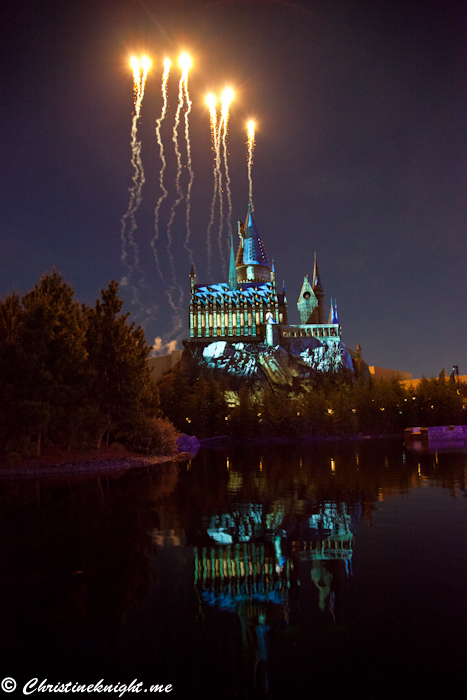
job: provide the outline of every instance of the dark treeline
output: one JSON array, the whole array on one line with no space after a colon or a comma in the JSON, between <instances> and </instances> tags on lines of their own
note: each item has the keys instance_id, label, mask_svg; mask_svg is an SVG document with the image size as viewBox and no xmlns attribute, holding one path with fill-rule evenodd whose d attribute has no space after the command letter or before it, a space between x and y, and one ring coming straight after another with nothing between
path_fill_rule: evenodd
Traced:
<instances>
[{"instance_id":1,"label":"dark treeline","mask_svg":"<svg viewBox=\"0 0 467 700\"><path fill-rule=\"evenodd\" d=\"M149 453L173 449L176 434L166 420L161 420L157 390L151 385L147 365L148 348L142 329L128 322L128 314L121 314L122 302L118 296L118 283L111 281L93 308L74 301L74 290L55 272L45 275L35 287L21 298L13 292L0 302L0 450L11 462L25 456L40 455L43 445L54 444L67 448L92 449L117 439L132 449Z\"/></svg>"},{"instance_id":2,"label":"dark treeline","mask_svg":"<svg viewBox=\"0 0 467 700\"><path fill-rule=\"evenodd\" d=\"M447 381L443 371L438 379L423 379L415 389L407 389L396 380L382 381L353 381L345 376L321 376L305 390L291 392L284 389L274 393L270 390L254 391L252 387L246 385L237 392L230 392L226 381L208 374L197 377L192 375L185 365L180 364L159 383L161 409L179 430L202 438L217 435L229 435L235 438L248 437L304 437L313 435L392 434L402 432L407 426L461 424L466 423L461 394L465 386L458 387L452 376Z\"/></svg>"},{"instance_id":3,"label":"dark treeline","mask_svg":"<svg viewBox=\"0 0 467 700\"><path fill-rule=\"evenodd\" d=\"M457 424L465 422L461 393L466 386L458 387L453 378L423 379L415 390L407 390L396 381L356 381L344 375L321 376L308 386L274 392L237 381L234 392L223 378L208 374L199 376L195 366L182 362L155 387L151 384L147 362L149 351L142 329L121 313L123 303L118 296L118 283L111 281L93 308L75 301L73 290L56 271L44 276L36 287L22 297L13 293L0 302L0 453L5 461L14 462L27 456L39 456L44 446L55 445L68 449L89 450L117 441L138 452L170 454L175 448L178 430L201 437L224 435L240 438L281 436L300 437L313 435L384 434L401 432L408 426Z\"/></svg>"}]
</instances>

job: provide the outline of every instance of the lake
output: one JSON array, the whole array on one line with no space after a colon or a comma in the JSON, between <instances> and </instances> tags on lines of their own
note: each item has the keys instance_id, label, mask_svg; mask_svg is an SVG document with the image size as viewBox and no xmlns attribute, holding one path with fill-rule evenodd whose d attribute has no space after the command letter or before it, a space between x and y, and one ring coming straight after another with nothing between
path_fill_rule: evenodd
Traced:
<instances>
[{"instance_id":1,"label":"lake","mask_svg":"<svg viewBox=\"0 0 467 700\"><path fill-rule=\"evenodd\" d=\"M413 451L396 438L390 439L237 446L202 450L191 462L150 467L107 476L0 481L1 553L0 639L1 678L12 677L20 688L36 677L28 692L38 690L38 684L84 684L133 684L133 694L159 684L173 698L395 698L462 698L466 656L467 568L467 450ZM123 693L121 685L110 692L114 698Z\"/></svg>"}]
</instances>

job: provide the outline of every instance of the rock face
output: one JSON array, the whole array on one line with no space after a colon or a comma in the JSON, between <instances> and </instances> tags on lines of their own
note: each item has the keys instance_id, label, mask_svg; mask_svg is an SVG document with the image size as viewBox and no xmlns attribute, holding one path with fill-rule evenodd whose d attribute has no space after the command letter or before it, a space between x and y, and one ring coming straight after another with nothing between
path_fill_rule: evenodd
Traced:
<instances>
[{"instance_id":1,"label":"rock face","mask_svg":"<svg viewBox=\"0 0 467 700\"><path fill-rule=\"evenodd\" d=\"M346 370L354 373L353 362L348 350L342 343L324 338L311 338L284 339L283 343L274 347L256 344L232 343L224 341L214 342L202 349L189 350L193 361L201 368L208 368L223 373L228 377L246 379L252 381L266 382L272 387L292 387L294 379L307 379L323 373Z\"/></svg>"}]
</instances>

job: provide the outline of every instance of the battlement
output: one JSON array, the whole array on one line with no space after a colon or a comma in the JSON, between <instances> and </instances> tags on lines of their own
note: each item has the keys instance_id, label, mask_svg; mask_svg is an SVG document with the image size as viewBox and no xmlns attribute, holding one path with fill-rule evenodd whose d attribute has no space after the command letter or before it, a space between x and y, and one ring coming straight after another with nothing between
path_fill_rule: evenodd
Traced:
<instances>
[{"instance_id":1,"label":"battlement","mask_svg":"<svg viewBox=\"0 0 467 700\"><path fill-rule=\"evenodd\" d=\"M297 338L326 338L338 342L340 341L340 335L339 324L315 324L287 325L270 323L266 325L266 344L272 346L280 345L282 339Z\"/></svg>"}]
</instances>

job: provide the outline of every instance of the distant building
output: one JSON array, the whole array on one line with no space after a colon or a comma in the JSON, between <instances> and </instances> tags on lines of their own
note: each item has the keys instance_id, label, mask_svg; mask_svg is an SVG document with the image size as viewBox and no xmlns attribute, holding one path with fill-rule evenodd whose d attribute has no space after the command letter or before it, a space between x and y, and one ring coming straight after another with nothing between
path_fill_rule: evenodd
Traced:
<instances>
[{"instance_id":1,"label":"distant building","mask_svg":"<svg viewBox=\"0 0 467 700\"><path fill-rule=\"evenodd\" d=\"M169 354L161 356L149 357L147 361L150 372L150 378L152 383L156 383L161 379L164 374L174 368L175 366L180 360L184 350L175 350Z\"/></svg>"},{"instance_id":2,"label":"distant building","mask_svg":"<svg viewBox=\"0 0 467 700\"><path fill-rule=\"evenodd\" d=\"M396 379L400 381L406 381L410 382L412 379L412 373L403 371L379 367L373 366L369 366L369 370L372 377L376 379L384 379L382 380Z\"/></svg>"},{"instance_id":3,"label":"distant building","mask_svg":"<svg viewBox=\"0 0 467 700\"><path fill-rule=\"evenodd\" d=\"M411 388L416 389L418 385L422 380L421 378L412 379L412 378L408 379L404 378L400 383L408 389ZM458 382L463 383L467 383L467 375L458 375L455 379L456 383ZM445 376L446 381L450 381L450 375Z\"/></svg>"}]
</instances>

